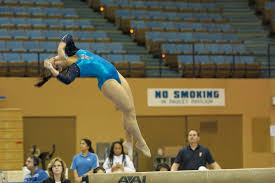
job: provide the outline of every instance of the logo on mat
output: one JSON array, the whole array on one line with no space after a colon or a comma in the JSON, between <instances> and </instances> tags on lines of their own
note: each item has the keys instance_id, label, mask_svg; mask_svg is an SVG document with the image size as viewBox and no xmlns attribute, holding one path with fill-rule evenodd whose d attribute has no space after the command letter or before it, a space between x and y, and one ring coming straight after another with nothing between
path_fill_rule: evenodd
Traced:
<instances>
[{"instance_id":1,"label":"logo on mat","mask_svg":"<svg viewBox=\"0 0 275 183\"><path fill-rule=\"evenodd\" d=\"M123 176L119 179L118 183L146 183L146 176Z\"/></svg>"}]
</instances>

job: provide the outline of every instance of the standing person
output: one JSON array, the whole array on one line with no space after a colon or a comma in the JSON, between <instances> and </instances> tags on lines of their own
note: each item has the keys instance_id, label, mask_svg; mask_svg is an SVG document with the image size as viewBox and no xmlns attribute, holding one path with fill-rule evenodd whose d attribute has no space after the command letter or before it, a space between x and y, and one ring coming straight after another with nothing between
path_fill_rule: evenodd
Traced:
<instances>
[{"instance_id":1,"label":"standing person","mask_svg":"<svg viewBox=\"0 0 275 183\"><path fill-rule=\"evenodd\" d=\"M121 141L116 141L112 143L109 155L107 159L105 161L103 165L103 167L106 171L106 173L112 173L117 172L115 173L122 172L134 172L136 171L132 162L129 156L125 154L123 146Z\"/></svg>"},{"instance_id":2,"label":"standing person","mask_svg":"<svg viewBox=\"0 0 275 183\"><path fill-rule=\"evenodd\" d=\"M71 170L73 170L74 178L76 183L78 183L82 182L82 177L93 173L93 169L97 168L99 165L98 158L96 154L94 154L94 150L93 150L91 141L88 139L82 139L80 143L80 147L81 153L74 156L73 159L71 167Z\"/></svg>"},{"instance_id":3,"label":"standing person","mask_svg":"<svg viewBox=\"0 0 275 183\"><path fill-rule=\"evenodd\" d=\"M208 148L199 145L199 139L200 141L199 132L193 129L189 131L188 135L188 139L189 145L181 149L178 154L171 168L171 171L177 171L179 167L183 167L183 170L192 170L205 169L201 167L206 167L206 163L207 163L214 169L221 169L221 168L218 163L214 160Z\"/></svg>"},{"instance_id":4,"label":"standing person","mask_svg":"<svg viewBox=\"0 0 275 183\"><path fill-rule=\"evenodd\" d=\"M44 179L43 183L70 183L70 180L65 178L65 176L66 168L67 168L65 163L61 158L57 157L53 159L52 159L50 163L48 165L48 172L49 176L45 181Z\"/></svg>"},{"instance_id":5,"label":"standing person","mask_svg":"<svg viewBox=\"0 0 275 183\"><path fill-rule=\"evenodd\" d=\"M123 125L125 132L126 137L126 141L123 145L127 148L129 156L133 157L132 156L133 148L133 137L137 140L136 147L143 152L144 156L151 157L150 149L148 147L140 131L136 118L136 112L133 98L131 90L126 80L116 69L110 62L99 56L88 51L77 48L74 43L72 36L70 34L66 34L62 39L58 47L58 56L48 59L44 60L44 66L50 71L52 76L56 77L60 81L66 84L70 84L77 77L93 77L95 76L98 80L98 86L103 95L113 102L118 109L123 113ZM51 76L47 77L44 77L42 82L38 83L37 86L41 86L48 81ZM59 72L68 68L67 74L65 75Z\"/></svg>"},{"instance_id":6,"label":"standing person","mask_svg":"<svg viewBox=\"0 0 275 183\"><path fill-rule=\"evenodd\" d=\"M26 166L30 173L26 175L25 179L24 177L24 182L43 182L46 178L47 180L48 176L46 172L40 168L39 167L39 158L33 155L29 155L27 158L26 162Z\"/></svg>"}]
</instances>

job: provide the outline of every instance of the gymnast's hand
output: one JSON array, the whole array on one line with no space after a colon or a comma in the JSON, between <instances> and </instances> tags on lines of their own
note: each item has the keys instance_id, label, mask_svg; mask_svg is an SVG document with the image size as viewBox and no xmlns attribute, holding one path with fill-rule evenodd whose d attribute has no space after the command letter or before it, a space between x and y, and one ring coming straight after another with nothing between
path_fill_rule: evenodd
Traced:
<instances>
[{"instance_id":1,"label":"gymnast's hand","mask_svg":"<svg viewBox=\"0 0 275 183\"><path fill-rule=\"evenodd\" d=\"M48 69L49 69L52 74L52 75L56 77L59 73L53 66L54 58L55 57L48 59L47 58L44 62L44 67Z\"/></svg>"},{"instance_id":2,"label":"gymnast's hand","mask_svg":"<svg viewBox=\"0 0 275 183\"><path fill-rule=\"evenodd\" d=\"M52 61L52 59L47 59L45 60L44 61L44 67L50 70L53 68L53 64L51 63Z\"/></svg>"}]
</instances>

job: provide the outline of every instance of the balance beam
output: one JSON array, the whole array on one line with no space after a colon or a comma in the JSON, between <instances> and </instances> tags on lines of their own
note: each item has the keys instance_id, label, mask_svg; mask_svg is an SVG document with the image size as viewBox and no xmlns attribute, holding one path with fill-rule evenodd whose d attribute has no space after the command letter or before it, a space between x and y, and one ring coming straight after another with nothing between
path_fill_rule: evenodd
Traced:
<instances>
[{"instance_id":1,"label":"balance beam","mask_svg":"<svg viewBox=\"0 0 275 183\"><path fill-rule=\"evenodd\" d=\"M275 168L256 168L254 169L226 169L220 170L198 171L199 170L193 171L188 171L166 172L149 172L127 173L119 173L101 174L97 174L89 175L89 183L275 183Z\"/></svg>"}]
</instances>

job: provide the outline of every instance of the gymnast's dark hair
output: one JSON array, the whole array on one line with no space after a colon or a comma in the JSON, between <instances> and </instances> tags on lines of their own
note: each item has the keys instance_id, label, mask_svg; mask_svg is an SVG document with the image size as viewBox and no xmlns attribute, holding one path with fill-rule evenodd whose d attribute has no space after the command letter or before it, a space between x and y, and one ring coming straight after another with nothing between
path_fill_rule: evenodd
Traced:
<instances>
[{"instance_id":1,"label":"gymnast's dark hair","mask_svg":"<svg viewBox=\"0 0 275 183\"><path fill-rule=\"evenodd\" d=\"M94 153L94 151L92 147L92 142L88 139L84 139L86 138L82 139L81 140L85 142L89 148L88 150L90 153Z\"/></svg>"},{"instance_id":2,"label":"gymnast's dark hair","mask_svg":"<svg viewBox=\"0 0 275 183\"><path fill-rule=\"evenodd\" d=\"M53 76L50 72L45 70L45 68L43 68L41 72L42 72L41 77L41 79L34 85L37 87L41 87L53 77ZM67 69L62 70L61 73L67 72L69 68L65 68Z\"/></svg>"},{"instance_id":3,"label":"gymnast's dark hair","mask_svg":"<svg viewBox=\"0 0 275 183\"><path fill-rule=\"evenodd\" d=\"M71 56L75 55L76 53L76 52L80 49L76 47L71 34L66 34L61 40L61 41L66 43L65 50L66 55L70 57Z\"/></svg>"},{"instance_id":4,"label":"gymnast's dark hair","mask_svg":"<svg viewBox=\"0 0 275 183\"><path fill-rule=\"evenodd\" d=\"M122 150L121 154L123 155L122 161L122 165L125 166L126 166L126 163L125 158L126 158L123 145L122 146L123 141L116 141L112 143L109 155L110 166L112 167L113 163L114 153L114 148L115 144L119 144L120 145Z\"/></svg>"}]
</instances>

